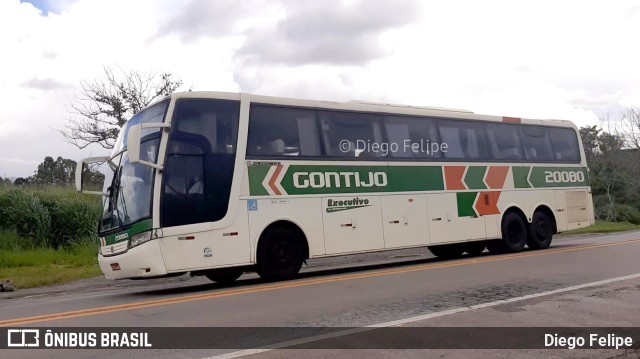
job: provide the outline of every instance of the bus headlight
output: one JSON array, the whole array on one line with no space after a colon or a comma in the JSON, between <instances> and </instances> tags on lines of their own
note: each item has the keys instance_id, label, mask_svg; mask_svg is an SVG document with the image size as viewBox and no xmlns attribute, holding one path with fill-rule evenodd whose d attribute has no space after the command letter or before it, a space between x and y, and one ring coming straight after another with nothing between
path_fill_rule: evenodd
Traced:
<instances>
[{"instance_id":1,"label":"bus headlight","mask_svg":"<svg viewBox=\"0 0 640 359\"><path fill-rule=\"evenodd\" d=\"M151 231L147 231L135 235L131 238L129 244L129 248L131 248L137 246L146 242L152 239Z\"/></svg>"}]
</instances>

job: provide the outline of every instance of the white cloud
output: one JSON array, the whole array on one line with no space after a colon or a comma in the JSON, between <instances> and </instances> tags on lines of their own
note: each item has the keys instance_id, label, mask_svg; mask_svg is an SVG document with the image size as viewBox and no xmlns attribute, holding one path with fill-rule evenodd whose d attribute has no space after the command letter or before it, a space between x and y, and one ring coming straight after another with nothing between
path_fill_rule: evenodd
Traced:
<instances>
[{"instance_id":1,"label":"white cloud","mask_svg":"<svg viewBox=\"0 0 640 359\"><path fill-rule=\"evenodd\" d=\"M31 89L50 90L61 89L71 87L71 85L57 80L52 78L38 78L34 77L22 83L22 87L31 88Z\"/></svg>"},{"instance_id":2,"label":"white cloud","mask_svg":"<svg viewBox=\"0 0 640 359\"><path fill-rule=\"evenodd\" d=\"M80 81L99 78L105 65L153 72L170 71L195 90L248 91L261 94L343 101L354 99L432 106L464 108L480 113L525 117L570 119L580 125L593 124L608 113L616 114L619 106L640 106L640 54L635 37L640 31L640 6L637 1L471 1L455 0L446 2L335 0L316 2L251 0L214 2L199 0L177 3L171 0L43 0L48 13L20 0L1 0L0 5L0 46L3 50L0 72L0 159L0 175L29 175L46 155L79 158L103 153L98 147L80 151L67 144L54 129L61 128ZM8 157L26 162L7 161Z\"/></svg>"},{"instance_id":3,"label":"white cloud","mask_svg":"<svg viewBox=\"0 0 640 359\"><path fill-rule=\"evenodd\" d=\"M0 140L12 137L17 136L23 135L29 131L29 127L23 124L17 123L13 123L9 121L0 122Z\"/></svg>"},{"instance_id":4,"label":"white cloud","mask_svg":"<svg viewBox=\"0 0 640 359\"><path fill-rule=\"evenodd\" d=\"M318 2L286 2L285 16L263 26L256 27L248 31L247 41L237 53L251 63L270 63L296 65L313 64L344 65L365 64L374 59L381 58L389 54L379 45L378 37L384 30L405 26L417 20L420 15L419 1L381 0L358 1L341 2L341 6L336 6L336 1Z\"/></svg>"}]
</instances>

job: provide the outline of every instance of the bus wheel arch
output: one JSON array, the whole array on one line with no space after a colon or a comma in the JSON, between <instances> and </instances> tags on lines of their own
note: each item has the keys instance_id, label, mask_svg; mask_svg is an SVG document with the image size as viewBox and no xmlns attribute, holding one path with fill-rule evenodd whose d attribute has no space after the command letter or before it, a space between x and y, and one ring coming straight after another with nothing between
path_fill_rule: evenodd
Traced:
<instances>
[{"instance_id":1,"label":"bus wheel arch","mask_svg":"<svg viewBox=\"0 0 640 359\"><path fill-rule=\"evenodd\" d=\"M244 272L244 268L240 267L231 267L227 268L223 268L210 270L204 272L204 276L210 280L214 282L218 283L222 285L229 285L236 281Z\"/></svg>"},{"instance_id":2,"label":"bus wheel arch","mask_svg":"<svg viewBox=\"0 0 640 359\"><path fill-rule=\"evenodd\" d=\"M464 243L454 243L450 244L445 244L433 246L427 246L428 250L435 256L441 259L455 259L460 257L465 251L464 247Z\"/></svg>"},{"instance_id":3,"label":"bus wheel arch","mask_svg":"<svg viewBox=\"0 0 640 359\"><path fill-rule=\"evenodd\" d=\"M501 220L501 230L502 238L487 242L487 248L492 254L513 253L522 251L527 243L529 232L529 223L525 214L519 207L514 206L507 209L504 213Z\"/></svg>"},{"instance_id":4,"label":"bus wheel arch","mask_svg":"<svg viewBox=\"0 0 640 359\"><path fill-rule=\"evenodd\" d=\"M279 280L292 278L298 273L303 263L309 256L309 248L307 237L302 229L296 224L290 221L284 220L279 220L268 225L261 233L258 242L256 252L256 271L263 279L270 280Z\"/></svg>"},{"instance_id":5,"label":"bus wheel arch","mask_svg":"<svg viewBox=\"0 0 640 359\"><path fill-rule=\"evenodd\" d=\"M539 205L533 213L531 223L529 226L529 231L527 240L527 244L530 249L545 249L549 247L551 243L553 234L557 234L557 222L552 210L547 205Z\"/></svg>"}]
</instances>

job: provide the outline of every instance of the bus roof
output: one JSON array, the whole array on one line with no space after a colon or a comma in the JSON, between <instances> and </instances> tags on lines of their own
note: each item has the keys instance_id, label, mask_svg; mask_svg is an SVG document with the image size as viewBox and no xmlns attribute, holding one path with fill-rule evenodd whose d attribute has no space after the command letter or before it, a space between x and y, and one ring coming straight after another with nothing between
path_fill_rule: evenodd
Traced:
<instances>
[{"instance_id":1,"label":"bus roof","mask_svg":"<svg viewBox=\"0 0 640 359\"><path fill-rule=\"evenodd\" d=\"M199 98L206 97L231 100L239 100L243 97L248 97L251 102L266 104L297 107L304 107L337 110L386 113L404 115L439 117L457 119L480 120L495 122L530 124L564 127L570 127L577 130L577 126L572 121L553 119L533 119L514 117L477 114L468 110L438 107L430 107L394 104L355 100L345 102L299 99L284 97L257 95L246 93L240 93L205 91L190 91L188 92L176 92L171 96L175 98Z\"/></svg>"}]
</instances>

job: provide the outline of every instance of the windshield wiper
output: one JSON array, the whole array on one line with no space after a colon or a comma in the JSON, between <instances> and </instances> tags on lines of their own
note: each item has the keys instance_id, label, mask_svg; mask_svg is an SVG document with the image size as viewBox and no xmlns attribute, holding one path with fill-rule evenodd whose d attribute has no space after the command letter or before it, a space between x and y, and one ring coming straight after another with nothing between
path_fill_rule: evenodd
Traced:
<instances>
[{"instance_id":1,"label":"windshield wiper","mask_svg":"<svg viewBox=\"0 0 640 359\"><path fill-rule=\"evenodd\" d=\"M122 211L124 215L124 222L120 220L120 224L127 223L131 222L130 221L130 217L128 216L128 212L126 203L123 192L122 193L121 188L119 185L119 189L118 194L119 194L119 198L121 201L122 207ZM117 210L116 211L119 215L119 211Z\"/></svg>"},{"instance_id":2,"label":"windshield wiper","mask_svg":"<svg viewBox=\"0 0 640 359\"><path fill-rule=\"evenodd\" d=\"M118 198L121 187L120 186L120 180L122 172L122 167L119 167L114 175L113 183L110 187L111 189L109 198L109 202L111 217L111 229L118 227L123 223L120 219L118 208Z\"/></svg>"}]
</instances>

